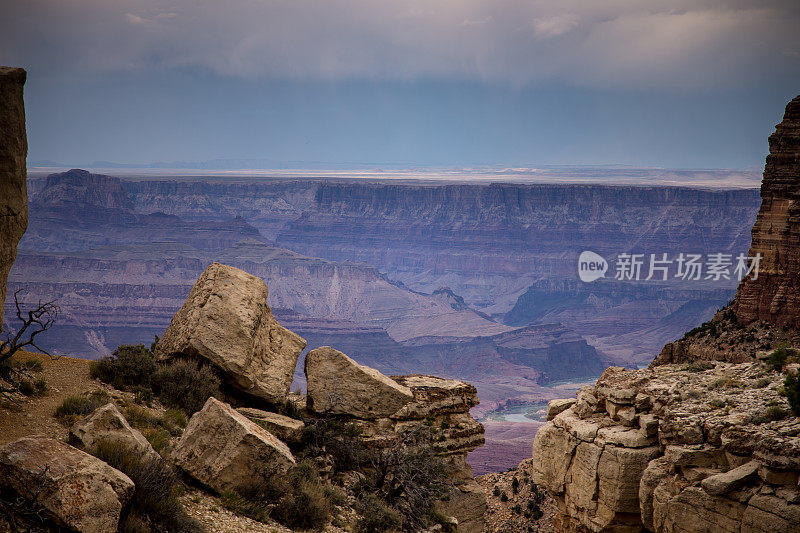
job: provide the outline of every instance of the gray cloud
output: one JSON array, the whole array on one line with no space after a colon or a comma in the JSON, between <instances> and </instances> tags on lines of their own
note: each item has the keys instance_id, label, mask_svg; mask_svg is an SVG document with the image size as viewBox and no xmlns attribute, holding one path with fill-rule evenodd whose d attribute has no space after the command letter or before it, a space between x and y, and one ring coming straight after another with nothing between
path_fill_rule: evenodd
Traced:
<instances>
[{"instance_id":1,"label":"gray cloud","mask_svg":"<svg viewBox=\"0 0 800 533\"><path fill-rule=\"evenodd\" d=\"M541 83L557 83L598 88L664 88L686 90L760 84L800 77L800 11L796 1L652 0L559 0L277 0L16 0L0 17L0 62L79 72L168 69L204 69L224 76L308 80L374 79L380 80L460 79L520 86Z\"/></svg>"}]
</instances>

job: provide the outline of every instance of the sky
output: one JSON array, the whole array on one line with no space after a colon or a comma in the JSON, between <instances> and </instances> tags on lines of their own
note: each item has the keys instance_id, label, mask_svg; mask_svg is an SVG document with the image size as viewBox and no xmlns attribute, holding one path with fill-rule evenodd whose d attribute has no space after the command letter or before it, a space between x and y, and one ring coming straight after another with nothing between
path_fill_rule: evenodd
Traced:
<instances>
[{"instance_id":1,"label":"sky","mask_svg":"<svg viewBox=\"0 0 800 533\"><path fill-rule=\"evenodd\" d=\"M79 0L7 0L0 5L0 64L27 68L26 97L30 161L87 166L96 161L136 164L224 159L292 167L351 165L441 166L629 165L680 168L750 168L763 166L768 138L788 101L800 91L800 1L757 0Z\"/></svg>"}]
</instances>

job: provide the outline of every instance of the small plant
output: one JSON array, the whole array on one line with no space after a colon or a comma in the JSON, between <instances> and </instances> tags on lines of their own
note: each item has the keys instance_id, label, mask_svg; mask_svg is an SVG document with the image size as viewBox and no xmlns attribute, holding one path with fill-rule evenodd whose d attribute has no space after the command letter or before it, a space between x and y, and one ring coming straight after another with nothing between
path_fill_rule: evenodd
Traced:
<instances>
[{"instance_id":1,"label":"small plant","mask_svg":"<svg viewBox=\"0 0 800 533\"><path fill-rule=\"evenodd\" d=\"M182 409L189 414L193 414L201 409L210 396L220 397L220 378L207 366L200 366L196 361L178 361L169 365L159 368L152 377L152 388L162 402L170 407Z\"/></svg>"},{"instance_id":2,"label":"small plant","mask_svg":"<svg viewBox=\"0 0 800 533\"><path fill-rule=\"evenodd\" d=\"M734 379L730 377L721 377L713 382L709 387L709 389L721 389L742 388L742 383L738 380Z\"/></svg>"},{"instance_id":3,"label":"small plant","mask_svg":"<svg viewBox=\"0 0 800 533\"><path fill-rule=\"evenodd\" d=\"M104 357L90 366L90 373L91 377L110 384L121 391L141 387L149 388L153 374L157 371L157 367L153 355L142 343L138 345L120 345L111 356Z\"/></svg>"},{"instance_id":4,"label":"small plant","mask_svg":"<svg viewBox=\"0 0 800 533\"><path fill-rule=\"evenodd\" d=\"M513 494L517 494L519 491L519 482L517 478L513 476L511 485Z\"/></svg>"},{"instance_id":5,"label":"small plant","mask_svg":"<svg viewBox=\"0 0 800 533\"><path fill-rule=\"evenodd\" d=\"M331 512L331 506L316 470L311 462L305 461L298 464L289 471L287 478L289 489L279 501L273 511L274 517L284 525L304 530L311 529L322 529L327 522Z\"/></svg>"},{"instance_id":6,"label":"small plant","mask_svg":"<svg viewBox=\"0 0 800 533\"><path fill-rule=\"evenodd\" d=\"M713 399L708 402L709 406L710 406L715 409L719 409L724 408L726 404L724 400L718 399Z\"/></svg>"},{"instance_id":7,"label":"small plant","mask_svg":"<svg viewBox=\"0 0 800 533\"><path fill-rule=\"evenodd\" d=\"M703 372L707 370L715 368L715 366L713 363L706 361L695 361L683 365L682 370L684 371L696 373Z\"/></svg>"},{"instance_id":8,"label":"small plant","mask_svg":"<svg viewBox=\"0 0 800 533\"><path fill-rule=\"evenodd\" d=\"M782 370L783 366L792 360L796 359L798 352L790 348L780 347L772 352L766 362L769 367L774 371L779 372Z\"/></svg>"},{"instance_id":9,"label":"small plant","mask_svg":"<svg viewBox=\"0 0 800 533\"><path fill-rule=\"evenodd\" d=\"M792 413L796 416L800 416L800 375L795 374L793 375L789 375L785 378L783 386L784 395L787 399Z\"/></svg>"},{"instance_id":10,"label":"small plant","mask_svg":"<svg viewBox=\"0 0 800 533\"><path fill-rule=\"evenodd\" d=\"M33 358L29 358L19 364L19 368L26 371L33 372L41 372L43 369L43 365L41 361Z\"/></svg>"},{"instance_id":11,"label":"small plant","mask_svg":"<svg viewBox=\"0 0 800 533\"><path fill-rule=\"evenodd\" d=\"M105 391L97 390L86 396L75 395L66 397L57 408L54 416L69 425L79 418L91 414L99 407L106 404L110 401L110 397Z\"/></svg>"},{"instance_id":12,"label":"small plant","mask_svg":"<svg viewBox=\"0 0 800 533\"><path fill-rule=\"evenodd\" d=\"M125 531L125 520L151 521L152 530L174 533L199 532L203 530L197 522L186 514L179 500L183 488L175 471L161 457L145 459L121 444L99 441L94 450L94 455L108 464L126 474L136 484L130 509L120 529Z\"/></svg>"},{"instance_id":13,"label":"small plant","mask_svg":"<svg viewBox=\"0 0 800 533\"><path fill-rule=\"evenodd\" d=\"M356 502L356 510L362 517L356 522L356 531L359 533L382 533L399 530L402 525L402 519L399 513L389 507L379 498L373 494L365 494Z\"/></svg>"},{"instance_id":14,"label":"small plant","mask_svg":"<svg viewBox=\"0 0 800 533\"><path fill-rule=\"evenodd\" d=\"M500 498L501 502L506 502L510 499L509 498L506 492L504 491L502 492L501 493Z\"/></svg>"},{"instance_id":15,"label":"small plant","mask_svg":"<svg viewBox=\"0 0 800 533\"><path fill-rule=\"evenodd\" d=\"M767 377L763 377L756 380L752 383L753 388L760 389L764 388L770 384L770 380Z\"/></svg>"},{"instance_id":16,"label":"small plant","mask_svg":"<svg viewBox=\"0 0 800 533\"><path fill-rule=\"evenodd\" d=\"M164 415L165 429L170 429L165 425L173 425L178 427L182 429L187 426L187 420L185 414L181 411L177 409L167 409Z\"/></svg>"},{"instance_id":17,"label":"small plant","mask_svg":"<svg viewBox=\"0 0 800 533\"><path fill-rule=\"evenodd\" d=\"M35 395L36 391L35 387L32 381L27 379L24 379L19 382L18 389L20 393L26 396L31 396Z\"/></svg>"},{"instance_id":18,"label":"small plant","mask_svg":"<svg viewBox=\"0 0 800 533\"><path fill-rule=\"evenodd\" d=\"M263 523L270 523L270 509L263 503L245 498L233 492L225 492L221 494L219 501L222 507L238 515L244 516Z\"/></svg>"},{"instance_id":19,"label":"small plant","mask_svg":"<svg viewBox=\"0 0 800 533\"><path fill-rule=\"evenodd\" d=\"M170 439L170 434L165 430L160 428L154 430L149 433L146 437L148 441L156 452L160 453L168 446Z\"/></svg>"},{"instance_id":20,"label":"small plant","mask_svg":"<svg viewBox=\"0 0 800 533\"><path fill-rule=\"evenodd\" d=\"M776 421L781 420L788 415L787 411L776 405L772 405L767 407L762 416L763 421Z\"/></svg>"},{"instance_id":21,"label":"small plant","mask_svg":"<svg viewBox=\"0 0 800 533\"><path fill-rule=\"evenodd\" d=\"M497 485L495 485L492 492L495 497L499 497L501 492L499 486Z\"/></svg>"},{"instance_id":22,"label":"small plant","mask_svg":"<svg viewBox=\"0 0 800 533\"><path fill-rule=\"evenodd\" d=\"M139 404L150 406L154 399L154 395L152 389L148 387L138 386L133 389L136 395L134 401Z\"/></svg>"},{"instance_id":23,"label":"small plant","mask_svg":"<svg viewBox=\"0 0 800 533\"><path fill-rule=\"evenodd\" d=\"M512 511L517 514L521 514L522 513L522 509L520 505L521 504L516 504L512 507Z\"/></svg>"}]
</instances>

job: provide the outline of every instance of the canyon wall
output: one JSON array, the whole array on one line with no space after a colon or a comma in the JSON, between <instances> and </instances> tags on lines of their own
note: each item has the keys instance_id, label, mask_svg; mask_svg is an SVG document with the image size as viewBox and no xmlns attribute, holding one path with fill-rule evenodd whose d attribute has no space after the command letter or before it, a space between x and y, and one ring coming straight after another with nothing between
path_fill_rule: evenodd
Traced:
<instances>
[{"instance_id":1,"label":"canyon wall","mask_svg":"<svg viewBox=\"0 0 800 533\"><path fill-rule=\"evenodd\" d=\"M746 324L759 319L780 326L786 325L795 329L800 327L800 95L787 105L783 120L769 139L769 152L766 162L761 190L762 203L752 230L752 244L749 255L755 257L757 253L762 256L757 278L752 276L744 280L738 290L733 308L739 321Z\"/></svg>"},{"instance_id":2,"label":"canyon wall","mask_svg":"<svg viewBox=\"0 0 800 533\"><path fill-rule=\"evenodd\" d=\"M27 203L26 172L27 142L23 93L23 87L26 80L26 71L18 68L0 67L0 317L3 317L7 292L7 277L16 257L18 242L27 228L28 207Z\"/></svg>"}]
</instances>

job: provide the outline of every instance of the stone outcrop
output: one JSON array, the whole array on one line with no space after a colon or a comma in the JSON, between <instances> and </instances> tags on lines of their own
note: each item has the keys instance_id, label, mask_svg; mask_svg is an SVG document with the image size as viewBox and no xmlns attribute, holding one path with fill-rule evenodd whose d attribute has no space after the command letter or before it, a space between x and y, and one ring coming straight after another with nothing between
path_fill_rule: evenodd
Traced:
<instances>
[{"instance_id":1,"label":"stone outcrop","mask_svg":"<svg viewBox=\"0 0 800 533\"><path fill-rule=\"evenodd\" d=\"M191 476L207 486L219 492L230 491L247 494L267 482L274 476L283 474L296 462L288 447L271 433L235 410L231 406L212 397L207 401L202 410L193 415L172 454L173 461Z\"/></svg>"},{"instance_id":2,"label":"stone outcrop","mask_svg":"<svg viewBox=\"0 0 800 533\"><path fill-rule=\"evenodd\" d=\"M28 221L27 178L26 166L27 144L23 95L23 87L26 80L26 71L18 68L0 67L0 328L2 328L2 321L7 293L7 280L12 265L16 257L18 242L26 230Z\"/></svg>"},{"instance_id":3,"label":"stone outcrop","mask_svg":"<svg viewBox=\"0 0 800 533\"><path fill-rule=\"evenodd\" d=\"M294 419L286 416L254 408L245 407L237 409L238 412L257 424L263 427L282 441L294 443L300 442L303 436L303 431L306 425L300 420Z\"/></svg>"},{"instance_id":4,"label":"stone outcrop","mask_svg":"<svg viewBox=\"0 0 800 533\"><path fill-rule=\"evenodd\" d=\"M162 361L179 356L197 357L213 364L232 386L248 394L276 403L283 403L289 391L298 357L306 344L305 340L280 325L274 317L267 303L268 289L261 279L236 268L213 262L197 280L180 310L175 314L169 326L155 348L156 357Z\"/></svg>"},{"instance_id":5,"label":"stone outcrop","mask_svg":"<svg viewBox=\"0 0 800 533\"><path fill-rule=\"evenodd\" d=\"M38 502L45 509L47 516L64 527L86 533L116 533L121 511L134 492L134 483L124 474L91 455L51 438L41 437L25 437L0 448L0 484L16 491L21 497Z\"/></svg>"},{"instance_id":6,"label":"stone outcrop","mask_svg":"<svg viewBox=\"0 0 800 533\"><path fill-rule=\"evenodd\" d=\"M781 326L786 325L795 329L800 328L800 95L787 105L783 119L769 139L769 153L766 160L761 191L762 204L752 231L752 241L749 256L754 257L760 253L762 258L757 278L753 276L744 279L739 286L733 308L739 321L745 323L761 320Z\"/></svg>"},{"instance_id":7,"label":"stone outcrop","mask_svg":"<svg viewBox=\"0 0 800 533\"><path fill-rule=\"evenodd\" d=\"M559 513L554 521L557 531L698 531L769 531L773 533L795 531L800 521L800 418L787 416L787 401L777 392L784 376L767 370L761 363L719 364L701 372L675 365L663 365L651 369L631 371L610 367L593 386L582 388L573 405L555 415L537 434L533 446L533 481L548 490L558 501ZM560 410L564 403L553 402L551 412Z\"/></svg>"},{"instance_id":8,"label":"stone outcrop","mask_svg":"<svg viewBox=\"0 0 800 533\"><path fill-rule=\"evenodd\" d=\"M390 417L413 399L412 391L374 369L360 364L344 354L332 348L325 346L311 351L306 355L305 366L308 394L308 406L310 410L319 413L348 415L359 419L374 419Z\"/></svg>"},{"instance_id":9,"label":"stone outcrop","mask_svg":"<svg viewBox=\"0 0 800 533\"><path fill-rule=\"evenodd\" d=\"M147 460L156 460L159 456L141 432L131 427L129 423L112 402L94 411L86 418L75 423L71 428L69 434L69 442L91 453L95 451L99 442L106 442L122 446L132 451Z\"/></svg>"}]
</instances>

